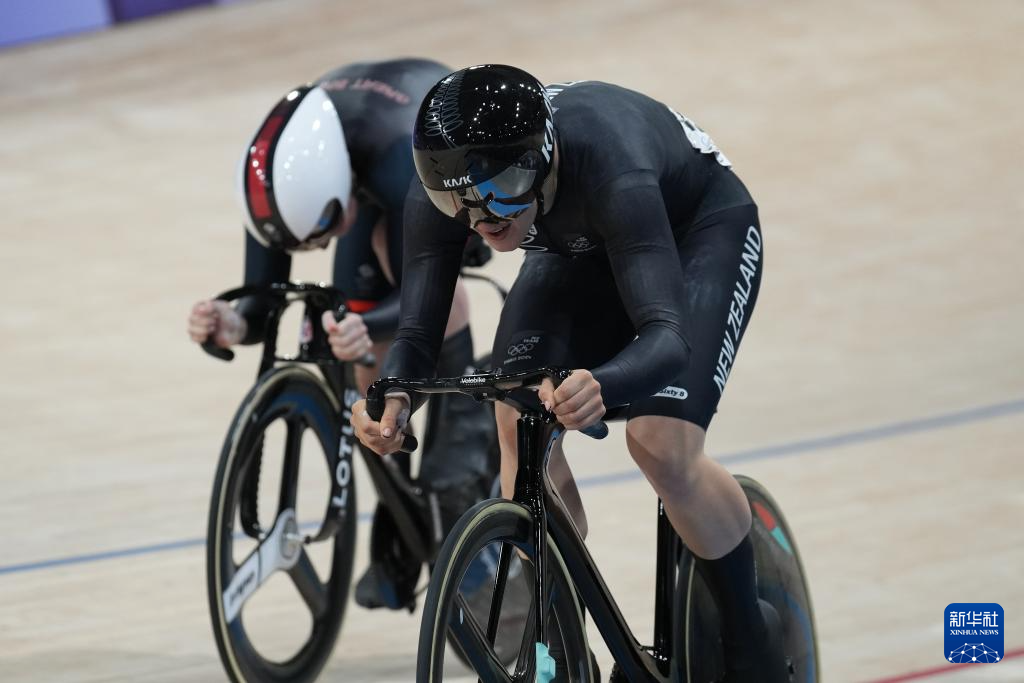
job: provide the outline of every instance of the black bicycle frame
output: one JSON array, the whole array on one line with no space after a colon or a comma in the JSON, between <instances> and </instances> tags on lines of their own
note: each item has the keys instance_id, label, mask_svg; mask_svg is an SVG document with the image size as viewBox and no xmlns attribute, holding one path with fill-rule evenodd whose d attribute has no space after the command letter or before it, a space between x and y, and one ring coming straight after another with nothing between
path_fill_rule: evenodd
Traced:
<instances>
[{"instance_id":1,"label":"black bicycle frame","mask_svg":"<svg viewBox=\"0 0 1024 683\"><path fill-rule=\"evenodd\" d=\"M631 631L569 515L547 478L547 463L550 452L561 432L554 415L542 407L531 392L520 391L525 387L538 384L545 376L558 383L569 375L567 370L546 368L538 370L507 374L486 374L431 380L387 378L374 383L368 393L369 399L383 401L384 394L393 389L426 394L455 392L469 395L479 400L504 401L521 412L517 422L518 469L513 500L530 511L532 522L531 543L535 549L536 576L543 577L548 563L546 537L550 533L581 598L623 674L631 681L669 682L674 651L672 635L676 568L682 544L669 523L659 499L658 510L654 643L651 647L641 645ZM503 544L499 557L496 584L486 631L487 638L493 644L512 549ZM544 610L537 609L535 626L538 642L546 641ZM537 606L547 604L546 581L537 580L535 598Z\"/></svg>"}]
</instances>

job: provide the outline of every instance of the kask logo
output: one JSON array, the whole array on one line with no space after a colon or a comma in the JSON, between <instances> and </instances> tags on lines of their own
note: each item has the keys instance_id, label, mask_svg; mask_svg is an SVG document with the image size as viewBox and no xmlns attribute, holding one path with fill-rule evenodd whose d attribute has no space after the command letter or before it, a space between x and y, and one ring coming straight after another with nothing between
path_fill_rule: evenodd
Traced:
<instances>
[{"instance_id":1,"label":"kask logo","mask_svg":"<svg viewBox=\"0 0 1024 683\"><path fill-rule=\"evenodd\" d=\"M465 175L460 177L452 179L444 179L443 184L445 188L454 188L459 187L470 184L471 180L470 175Z\"/></svg>"},{"instance_id":2,"label":"kask logo","mask_svg":"<svg viewBox=\"0 0 1024 683\"><path fill-rule=\"evenodd\" d=\"M952 603L945 608L944 619L944 658L951 663L998 663L1004 656L1004 610L998 603Z\"/></svg>"}]
</instances>

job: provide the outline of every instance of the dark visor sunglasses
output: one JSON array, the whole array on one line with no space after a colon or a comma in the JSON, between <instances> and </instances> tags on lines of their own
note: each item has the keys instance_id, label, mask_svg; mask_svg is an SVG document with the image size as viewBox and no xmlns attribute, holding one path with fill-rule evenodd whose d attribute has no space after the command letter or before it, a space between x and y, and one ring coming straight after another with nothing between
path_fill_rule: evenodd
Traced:
<instances>
[{"instance_id":1,"label":"dark visor sunglasses","mask_svg":"<svg viewBox=\"0 0 1024 683\"><path fill-rule=\"evenodd\" d=\"M447 189L440 190L425 188L428 196L434 205L447 216L467 222L471 226L481 220L512 220L527 210L535 199L534 184L537 173L536 169L527 169L512 165L490 179L465 188Z\"/></svg>"}]
</instances>

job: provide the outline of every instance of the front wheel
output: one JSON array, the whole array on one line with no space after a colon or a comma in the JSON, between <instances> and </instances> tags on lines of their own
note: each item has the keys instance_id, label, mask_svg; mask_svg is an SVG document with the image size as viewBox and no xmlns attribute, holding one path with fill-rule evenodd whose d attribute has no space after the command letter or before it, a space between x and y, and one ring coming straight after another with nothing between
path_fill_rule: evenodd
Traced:
<instances>
[{"instance_id":1,"label":"front wheel","mask_svg":"<svg viewBox=\"0 0 1024 683\"><path fill-rule=\"evenodd\" d=\"M417 683L437 683L463 667L445 653L449 640L482 681L506 683L532 683L537 679L591 683L595 680L581 609L562 557L548 536L547 570L546 643L537 643L534 626L536 622L535 579L530 514L521 504L494 498L480 503L465 513L447 537L435 564L424 605L417 661ZM471 568L498 563L499 571L502 556L507 558L508 567L494 641L488 637L489 617L495 592L492 581L482 581ZM546 649L557 666L554 680L536 673L537 654Z\"/></svg>"},{"instance_id":2,"label":"front wheel","mask_svg":"<svg viewBox=\"0 0 1024 683\"><path fill-rule=\"evenodd\" d=\"M818 652L811 599L807 580L794 537L778 505L763 486L748 477L736 476L749 502L752 514L751 538L757 571L757 585L759 597L771 603L779 613L783 628L786 653L790 661L790 680L794 683L816 683L819 679ZM675 644L683 650L677 660L675 679L678 683L708 683L718 680L724 671L724 665L717 610L712 596L696 567L693 555L684 547L680 560L676 596Z\"/></svg>"},{"instance_id":3,"label":"front wheel","mask_svg":"<svg viewBox=\"0 0 1024 683\"><path fill-rule=\"evenodd\" d=\"M352 481L352 446L343 409L318 378L298 366L282 366L263 374L243 401L227 434L214 482L207 535L207 589L215 640L226 672L232 681L314 681L331 653L343 619L351 576L356 526L355 496Z\"/></svg>"}]
</instances>

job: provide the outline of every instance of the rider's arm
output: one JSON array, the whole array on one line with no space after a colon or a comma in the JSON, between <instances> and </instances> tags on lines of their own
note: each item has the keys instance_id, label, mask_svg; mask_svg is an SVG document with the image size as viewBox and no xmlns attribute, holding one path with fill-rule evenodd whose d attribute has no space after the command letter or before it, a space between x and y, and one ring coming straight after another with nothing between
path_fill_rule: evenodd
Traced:
<instances>
[{"instance_id":1,"label":"rider's arm","mask_svg":"<svg viewBox=\"0 0 1024 683\"><path fill-rule=\"evenodd\" d=\"M395 213L388 212L388 251L392 269L397 281L396 290L384 298L372 309L362 314L362 318L368 329L370 335L373 339L394 337L399 322L400 304L400 288L402 277L401 255L403 238L401 229L394 229ZM471 267L481 267L491 259L490 249L476 233L471 233L463 249L462 264ZM401 226L401 215L397 224Z\"/></svg>"},{"instance_id":2,"label":"rider's arm","mask_svg":"<svg viewBox=\"0 0 1024 683\"><path fill-rule=\"evenodd\" d=\"M394 180L383 189L378 191L388 207L384 213L387 236L387 252L388 264L395 281L395 290L383 299L371 310L362 315L367 328L372 339L394 337L398 329L401 297L400 291L403 275L403 259L405 194L410 186L406 184L406 191L399 191L397 184L400 181Z\"/></svg>"},{"instance_id":3,"label":"rider's arm","mask_svg":"<svg viewBox=\"0 0 1024 683\"><path fill-rule=\"evenodd\" d=\"M602 399L607 407L622 405L654 394L663 389L669 379L677 376L684 370L689 358L690 346L685 335L686 323L681 302L686 294L677 249L656 176L648 172L636 171L616 178L595 192L591 210L591 220L603 238L619 294L637 332L637 337L610 361L592 371L601 386Z\"/></svg>"},{"instance_id":4,"label":"rider's arm","mask_svg":"<svg viewBox=\"0 0 1024 683\"><path fill-rule=\"evenodd\" d=\"M364 266L366 258L377 258L371 247L374 230L384 217L390 233L390 212L385 212L375 203L360 197L358 212L355 221L348 231L336 240L334 263L334 283L348 296L356 299L360 298L357 288L360 268ZM366 326L370 338L376 341L393 337L398 325L399 293L396 285L392 291L379 301L363 302L364 306L354 308ZM384 270L378 266L377 271L382 278Z\"/></svg>"},{"instance_id":5,"label":"rider's arm","mask_svg":"<svg viewBox=\"0 0 1024 683\"><path fill-rule=\"evenodd\" d=\"M244 284L249 285L267 285L277 282L286 282L290 276L291 256L284 251L265 247L255 240L247 231L245 237L245 263ZM247 332L241 343L246 344L262 343L265 335L267 318L271 302L262 297L246 297L239 300L236 309L247 322Z\"/></svg>"},{"instance_id":6,"label":"rider's arm","mask_svg":"<svg viewBox=\"0 0 1024 683\"><path fill-rule=\"evenodd\" d=\"M455 284L459 274L463 249L469 232L468 228L444 216L431 204L417 182L405 202L404 225L404 253L402 275L400 323L396 337L382 370L382 376L411 377L433 377L451 306Z\"/></svg>"},{"instance_id":7,"label":"rider's arm","mask_svg":"<svg viewBox=\"0 0 1024 683\"><path fill-rule=\"evenodd\" d=\"M396 289L379 302L371 309L360 314L370 336L372 340L386 339L394 336L398 327L400 307L400 292Z\"/></svg>"},{"instance_id":8,"label":"rider's arm","mask_svg":"<svg viewBox=\"0 0 1024 683\"><path fill-rule=\"evenodd\" d=\"M395 337L399 322L400 300L400 288L402 279L403 233L405 200L414 182L419 185L409 160L407 151L404 147L399 150L389 151L369 170L365 182L373 197L374 215L374 225L383 217L386 235L388 269L394 279L394 290L361 315L371 338L375 340Z\"/></svg>"}]
</instances>

